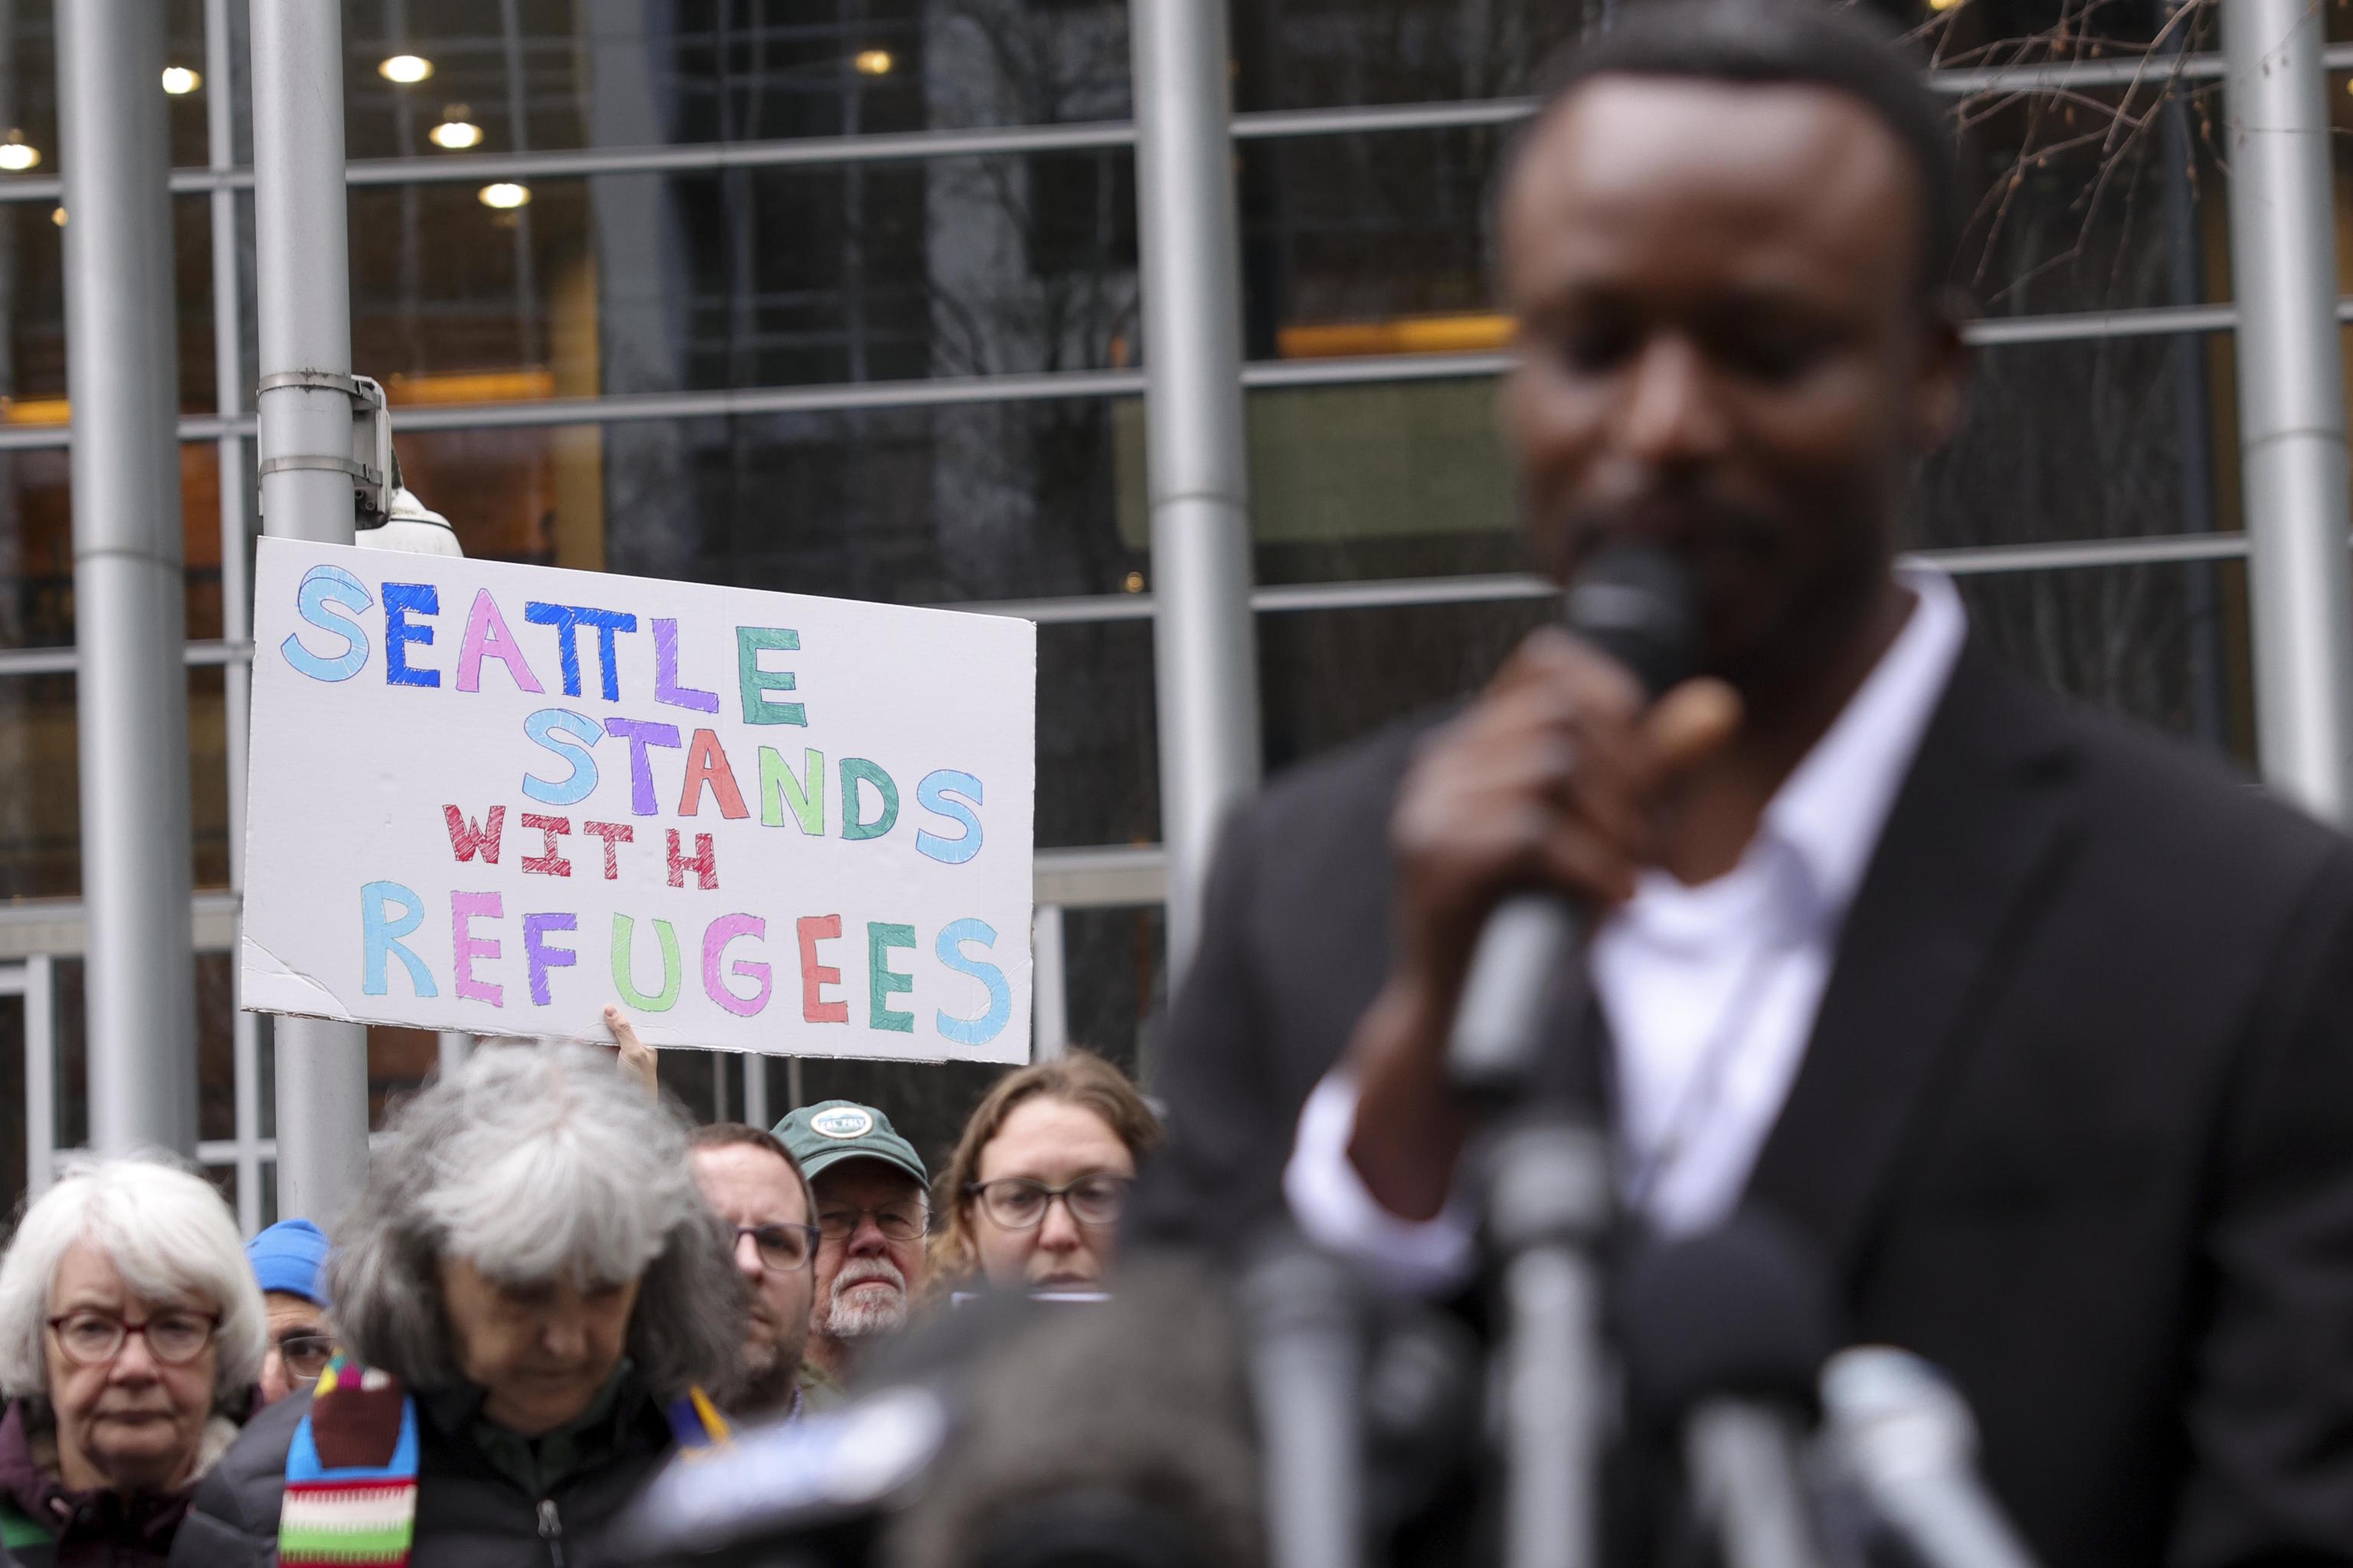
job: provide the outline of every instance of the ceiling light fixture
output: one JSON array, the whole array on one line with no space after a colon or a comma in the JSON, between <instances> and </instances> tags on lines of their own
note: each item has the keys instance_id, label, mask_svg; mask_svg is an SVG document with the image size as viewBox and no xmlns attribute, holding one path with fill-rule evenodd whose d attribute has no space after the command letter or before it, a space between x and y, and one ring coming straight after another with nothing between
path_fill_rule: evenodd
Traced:
<instances>
[{"instance_id":1,"label":"ceiling light fixture","mask_svg":"<svg viewBox=\"0 0 2353 1568\"><path fill-rule=\"evenodd\" d=\"M533 196L528 185L509 182L500 182L482 186L478 192L478 198L482 204L494 209L510 210L528 205Z\"/></svg>"},{"instance_id":2,"label":"ceiling light fixture","mask_svg":"<svg viewBox=\"0 0 2353 1568\"><path fill-rule=\"evenodd\" d=\"M169 96L185 96L196 90L202 86L202 77L196 70L175 65L164 69L161 78L163 89Z\"/></svg>"},{"instance_id":3,"label":"ceiling light fixture","mask_svg":"<svg viewBox=\"0 0 2353 1568\"><path fill-rule=\"evenodd\" d=\"M427 132L428 139L443 150L457 151L470 149L480 144L483 138L482 128L470 121L470 105L460 103L445 106L443 121Z\"/></svg>"},{"instance_id":4,"label":"ceiling light fixture","mask_svg":"<svg viewBox=\"0 0 2353 1568\"><path fill-rule=\"evenodd\" d=\"M854 69L860 74L876 77L887 75L892 70L895 62L892 56L887 49L872 48L859 52L853 58Z\"/></svg>"},{"instance_id":5,"label":"ceiling light fixture","mask_svg":"<svg viewBox=\"0 0 2353 1568\"><path fill-rule=\"evenodd\" d=\"M41 162L41 152L25 141L21 130L11 128L4 141L0 141L0 171L17 173L32 169Z\"/></svg>"},{"instance_id":6,"label":"ceiling light fixture","mask_svg":"<svg viewBox=\"0 0 2353 1568\"><path fill-rule=\"evenodd\" d=\"M386 80L401 85L411 85L424 81L433 76L435 69L431 61L413 54L399 54L386 58L378 65L378 73Z\"/></svg>"}]
</instances>

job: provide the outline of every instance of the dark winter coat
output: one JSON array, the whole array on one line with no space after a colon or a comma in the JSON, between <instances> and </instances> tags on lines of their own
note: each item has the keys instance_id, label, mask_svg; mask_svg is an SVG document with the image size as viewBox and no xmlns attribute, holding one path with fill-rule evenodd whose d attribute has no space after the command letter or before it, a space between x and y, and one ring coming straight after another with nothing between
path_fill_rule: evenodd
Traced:
<instances>
[{"instance_id":1,"label":"dark winter coat","mask_svg":"<svg viewBox=\"0 0 2353 1568\"><path fill-rule=\"evenodd\" d=\"M480 1417L480 1393L425 1394L417 1398L419 1465L415 1543L410 1561L440 1568L589 1568L607 1561L598 1548L616 1519L666 1459L675 1441L660 1404L628 1376L575 1425L534 1443L509 1435L495 1437ZM268 1568L275 1563L286 1462L296 1427L309 1408L310 1396L290 1397L259 1414L201 1487L170 1557L171 1568Z\"/></svg>"}]
</instances>

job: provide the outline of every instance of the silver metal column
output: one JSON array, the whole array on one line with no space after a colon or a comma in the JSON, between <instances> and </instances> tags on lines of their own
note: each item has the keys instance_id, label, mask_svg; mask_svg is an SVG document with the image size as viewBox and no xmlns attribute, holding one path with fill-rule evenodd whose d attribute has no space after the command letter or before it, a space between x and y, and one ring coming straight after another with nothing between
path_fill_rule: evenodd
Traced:
<instances>
[{"instance_id":1,"label":"silver metal column","mask_svg":"<svg viewBox=\"0 0 2353 1568\"><path fill-rule=\"evenodd\" d=\"M57 12L59 140L64 189L68 378L73 410L71 446L83 895L88 919L86 991L90 1144L104 1152L153 1145L194 1153L196 1128L188 744L177 417L178 386L165 99L158 84L165 58L164 13L149 0L79 0Z\"/></svg>"},{"instance_id":2,"label":"silver metal column","mask_svg":"<svg viewBox=\"0 0 2353 1568\"><path fill-rule=\"evenodd\" d=\"M25 1147L26 1196L37 1200L55 1181L57 1147L56 1058L53 959L38 953L16 965L0 966L0 995L17 994L23 998Z\"/></svg>"},{"instance_id":3,"label":"silver metal column","mask_svg":"<svg viewBox=\"0 0 2353 1568\"><path fill-rule=\"evenodd\" d=\"M1060 1059L1069 1053L1067 954L1062 906L1042 903L1034 908L1032 925L1033 1062Z\"/></svg>"},{"instance_id":4,"label":"silver metal column","mask_svg":"<svg viewBox=\"0 0 2353 1568\"><path fill-rule=\"evenodd\" d=\"M353 538L354 505L351 461L353 410L349 396L329 387L271 383L293 371L345 379L352 374L340 7L310 0L252 0L250 19L260 393L257 404L264 529L271 535L349 544ZM364 1029L358 1025L283 1017L275 1026L279 1214L332 1225L360 1192L365 1181L368 1102Z\"/></svg>"},{"instance_id":5,"label":"silver metal column","mask_svg":"<svg viewBox=\"0 0 2353 1568\"><path fill-rule=\"evenodd\" d=\"M2306 0L2230 0L2221 9L2229 134L2230 220L2234 290L2239 310L2236 347L2260 754L2265 781L2319 817L2353 827L2353 560L2348 560L2348 452L2337 286L2327 109L2318 11Z\"/></svg>"},{"instance_id":6,"label":"silver metal column","mask_svg":"<svg viewBox=\"0 0 2353 1568\"><path fill-rule=\"evenodd\" d=\"M763 1054L747 1053L743 1055L744 1096L742 1115L739 1119L753 1127L765 1128L771 1126L775 1118L770 1116L767 1075L769 1058Z\"/></svg>"},{"instance_id":7,"label":"silver metal column","mask_svg":"<svg viewBox=\"0 0 2353 1568\"><path fill-rule=\"evenodd\" d=\"M1200 895L1219 823L1228 808L1256 788L1261 768L1254 630L1249 601L1251 572L1238 247L1225 7L1204 0L1131 0L1150 514L1162 832L1167 852L1167 941L1171 984L1181 975L1198 938Z\"/></svg>"},{"instance_id":8,"label":"silver metal column","mask_svg":"<svg viewBox=\"0 0 2353 1568\"><path fill-rule=\"evenodd\" d=\"M247 556L250 468L242 436L223 435L216 447L221 567L222 635L229 652L223 669L228 886L240 896L238 919L241 927L250 679L250 609ZM244 412L243 328L236 193L225 185L209 194L216 410L225 419ZM231 1013L236 1197L240 1229L249 1237L261 1227L259 1019L234 1003ZM207 163L215 172L234 168L234 79L228 0L205 0ZM237 983L238 938L233 934L230 948L232 987Z\"/></svg>"}]
</instances>

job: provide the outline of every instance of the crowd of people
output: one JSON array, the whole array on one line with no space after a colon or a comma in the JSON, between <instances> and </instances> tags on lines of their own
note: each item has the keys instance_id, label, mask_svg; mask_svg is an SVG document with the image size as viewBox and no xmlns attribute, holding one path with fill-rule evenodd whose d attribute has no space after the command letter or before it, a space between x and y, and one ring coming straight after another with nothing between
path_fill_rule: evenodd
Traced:
<instances>
[{"instance_id":1,"label":"crowd of people","mask_svg":"<svg viewBox=\"0 0 2353 1568\"><path fill-rule=\"evenodd\" d=\"M696 1128L632 1052L514 1044L483 1048L394 1110L357 1205L328 1227L290 1216L241 1245L231 1210L202 1178L163 1158L94 1159L71 1167L22 1214L0 1268L0 1563L41 1568L598 1560L600 1543L646 1480L678 1451L731 1441L736 1425L793 1421L846 1400L870 1351L916 1319L993 1287L1101 1293L1110 1283L1124 1200L1159 1125L1133 1084L1100 1057L1078 1054L1010 1072L982 1100L939 1181L881 1108L837 1099L797 1109L770 1130L730 1121Z\"/></svg>"}]
</instances>

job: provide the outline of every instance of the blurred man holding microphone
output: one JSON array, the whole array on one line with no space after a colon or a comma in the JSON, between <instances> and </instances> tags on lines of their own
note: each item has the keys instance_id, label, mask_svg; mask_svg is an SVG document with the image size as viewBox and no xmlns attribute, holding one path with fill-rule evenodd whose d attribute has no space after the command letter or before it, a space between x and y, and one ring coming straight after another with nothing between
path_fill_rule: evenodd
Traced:
<instances>
[{"instance_id":1,"label":"blurred man holding microphone","mask_svg":"<svg viewBox=\"0 0 2353 1568\"><path fill-rule=\"evenodd\" d=\"M1857 1337L1904 1345L1947 1367L1978 1414L1989 1482L2046 1562L2137 1564L2353 1560L2353 845L2178 746L2070 707L2000 668L1943 577L1894 568L1911 471L1959 421L1966 361L1948 278L1962 227L1945 111L1891 43L1854 14L1799 4L1637 7L1571 64L1521 140L1498 195L1498 252L1519 355L1499 401L1538 567L1566 584L1606 545L1662 546L1692 581L1700 674L1651 702L1626 669L1563 631L1538 632L1462 712L1381 736L1282 782L1230 829L1162 1058L1173 1146L1138 1195L1147 1232L1236 1234L1287 1195L1303 1227L1404 1287L1441 1294L1468 1281L1475 1222L1458 1165L1470 1124L1448 1096L1446 1044L1485 918L1508 895L1548 889L1588 910L1598 1032L1560 1022L1557 1071L1589 1080L1615 1131L1620 1202L1651 1228L1688 1232L1750 1205L1778 1211L1819 1250Z\"/></svg>"}]
</instances>

